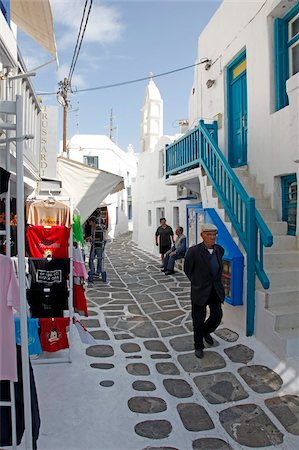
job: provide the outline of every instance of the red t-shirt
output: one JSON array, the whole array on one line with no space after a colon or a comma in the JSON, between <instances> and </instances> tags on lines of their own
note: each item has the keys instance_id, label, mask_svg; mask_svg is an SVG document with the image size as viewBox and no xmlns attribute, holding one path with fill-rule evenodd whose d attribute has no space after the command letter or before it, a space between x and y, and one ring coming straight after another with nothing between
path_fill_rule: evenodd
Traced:
<instances>
[{"instance_id":1,"label":"red t-shirt","mask_svg":"<svg viewBox=\"0 0 299 450\"><path fill-rule=\"evenodd\" d=\"M41 346L43 351L51 352L55 352L59 350L69 348L69 346L66 329L70 322L70 318L69 317L65 318L39 318L39 324L41 328L40 339Z\"/></svg>"},{"instance_id":2,"label":"red t-shirt","mask_svg":"<svg viewBox=\"0 0 299 450\"><path fill-rule=\"evenodd\" d=\"M70 233L70 229L63 226L53 226L49 228L46 228L42 226L29 226L26 232L27 239L29 252L29 256L36 258L44 258L50 256L53 258L68 258L68 244Z\"/></svg>"},{"instance_id":3,"label":"red t-shirt","mask_svg":"<svg viewBox=\"0 0 299 450\"><path fill-rule=\"evenodd\" d=\"M82 315L84 314L87 318L88 316L87 304L83 286L74 284L73 288L74 300L74 307L75 311Z\"/></svg>"}]
</instances>

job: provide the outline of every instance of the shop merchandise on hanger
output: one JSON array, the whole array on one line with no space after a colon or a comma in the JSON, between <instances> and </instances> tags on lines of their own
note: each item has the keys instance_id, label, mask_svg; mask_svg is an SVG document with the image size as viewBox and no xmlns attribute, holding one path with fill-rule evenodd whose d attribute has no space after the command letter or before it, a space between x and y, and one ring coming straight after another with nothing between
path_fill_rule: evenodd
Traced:
<instances>
[{"instance_id":1,"label":"shop merchandise on hanger","mask_svg":"<svg viewBox=\"0 0 299 450\"><path fill-rule=\"evenodd\" d=\"M0 168L0 194L5 193L8 191L8 184L10 177L10 172L1 167Z\"/></svg>"}]
</instances>

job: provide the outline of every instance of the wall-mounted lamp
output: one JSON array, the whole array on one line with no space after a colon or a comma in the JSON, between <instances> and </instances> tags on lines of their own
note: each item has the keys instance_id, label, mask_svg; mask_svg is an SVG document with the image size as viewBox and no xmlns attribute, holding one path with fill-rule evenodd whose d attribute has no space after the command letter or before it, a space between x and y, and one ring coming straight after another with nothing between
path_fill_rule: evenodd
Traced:
<instances>
[{"instance_id":1,"label":"wall-mounted lamp","mask_svg":"<svg viewBox=\"0 0 299 450\"><path fill-rule=\"evenodd\" d=\"M212 65L212 60L207 60L206 65L205 63L205 68L206 72L208 69L209 71Z\"/></svg>"},{"instance_id":2,"label":"wall-mounted lamp","mask_svg":"<svg viewBox=\"0 0 299 450\"><path fill-rule=\"evenodd\" d=\"M208 80L207 80L206 84L207 88L211 88L215 83L215 80L210 79Z\"/></svg>"}]
</instances>

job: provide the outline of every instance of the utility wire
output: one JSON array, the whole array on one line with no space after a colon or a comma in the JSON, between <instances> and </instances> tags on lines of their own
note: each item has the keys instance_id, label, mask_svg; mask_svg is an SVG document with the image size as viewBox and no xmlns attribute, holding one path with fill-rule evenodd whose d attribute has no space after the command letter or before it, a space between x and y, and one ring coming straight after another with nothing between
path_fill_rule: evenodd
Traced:
<instances>
[{"instance_id":1,"label":"utility wire","mask_svg":"<svg viewBox=\"0 0 299 450\"><path fill-rule=\"evenodd\" d=\"M79 30L75 47L71 63L68 77L69 83L71 80L71 76L74 62L76 55L77 47L78 49L79 40L82 28L84 18L87 5L88 1L89 0L86 0L80 25Z\"/></svg>"},{"instance_id":2,"label":"utility wire","mask_svg":"<svg viewBox=\"0 0 299 450\"><path fill-rule=\"evenodd\" d=\"M75 68L78 58L83 40L84 36L87 26L91 9L93 2L93 0L91 0L87 14L85 23L81 38L77 53L75 59L72 70L69 80L69 84L71 87L71 81ZM85 12L85 9L84 10Z\"/></svg>"},{"instance_id":3,"label":"utility wire","mask_svg":"<svg viewBox=\"0 0 299 450\"><path fill-rule=\"evenodd\" d=\"M156 78L164 76L181 71L194 67L195 67L201 64L205 64L209 60L206 58L200 60L200 62L169 71L165 72L155 75L151 75L141 78L116 83L112 84L89 88L76 90L72 93L76 93L85 92L99 90L115 87L131 84L147 80L152 78ZM38 95L56 95L56 92L39 92Z\"/></svg>"}]
</instances>

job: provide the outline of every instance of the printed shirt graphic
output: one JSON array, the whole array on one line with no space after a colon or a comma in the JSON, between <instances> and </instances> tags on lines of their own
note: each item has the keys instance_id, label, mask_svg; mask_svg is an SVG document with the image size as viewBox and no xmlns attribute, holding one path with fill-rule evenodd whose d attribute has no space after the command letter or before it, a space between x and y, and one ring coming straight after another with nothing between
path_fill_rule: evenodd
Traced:
<instances>
[{"instance_id":1,"label":"printed shirt graphic","mask_svg":"<svg viewBox=\"0 0 299 450\"><path fill-rule=\"evenodd\" d=\"M49 260L42 258L28 258L29 266L29 273L31 276L31 288L35 288L40 287L40 288L56 286L56 287L67 288L67 280L69 275L70 267L70 260L67 258L54 258Z\"/></svg>"},{"instance_id":2,"label":"printed shirt graphic","mask_svg":"<svg viewBox=\"0 0 299 450\"><path fill-rule=\"evenodd\" d=\"M43 318L39 319L39 324L41 328L40 338L41 346L43 351L51 352L55 352L62 349L69 348L66 327L69 326L70 321L69 317L67 318Z\"/></svg>"},{"instance_id":3,"label":"printed shirt graphic","mask_svg":"<svg viewBox=\"0 0 299 450\"><path fill-rule=\"evenodd\" d=\"M0 254L0 336L0 380L6 380L17 381L17 371L15 333L13 314L13 308L19 310L19 289L13 269L12 263L9 257Z\"/></svg>"},{"instance_id":4,"label":"printed shirt graphic","mask_svg":"<svg viewBox=\"0 0 299 450\"><path fill-rule=\"evenodd\" d=\"M28 242L29 256L36 258L45 258L49 256L53 258L68 258L68 244L70 233L70 229L63 226L55 226L48 228L41 226L29 226L26 232L27 242Z\"/></svg>"},{"instance_id":5,"label":"printed shirt graphic","mask_svg":"<svg viewBox=\"0 0 299 450\"><path fill-rule=\"evenodd\" d=\"M38 333L38 319L34 318L28 318L27 320L28 334L28 349L29 355L33 355L42 353L39 336ZM21 345L21 337L20 322L20 318L15 316L14 320L15 324L15 328L16 340L17 345Z\"/></svg>"},{"instance_id":6,"label":"printed shirt graphic","mask_svg":"<svg viewBox=\"0 0 299 450\"><path fill-rule=\"evenodd\" d=\"M47 200L30 203L27 221L28 225L51 226L64 226L70 228L72 224L70 214L70 208L62 202L55 201L52 203Z\"/></svg>"}]
</instances>

